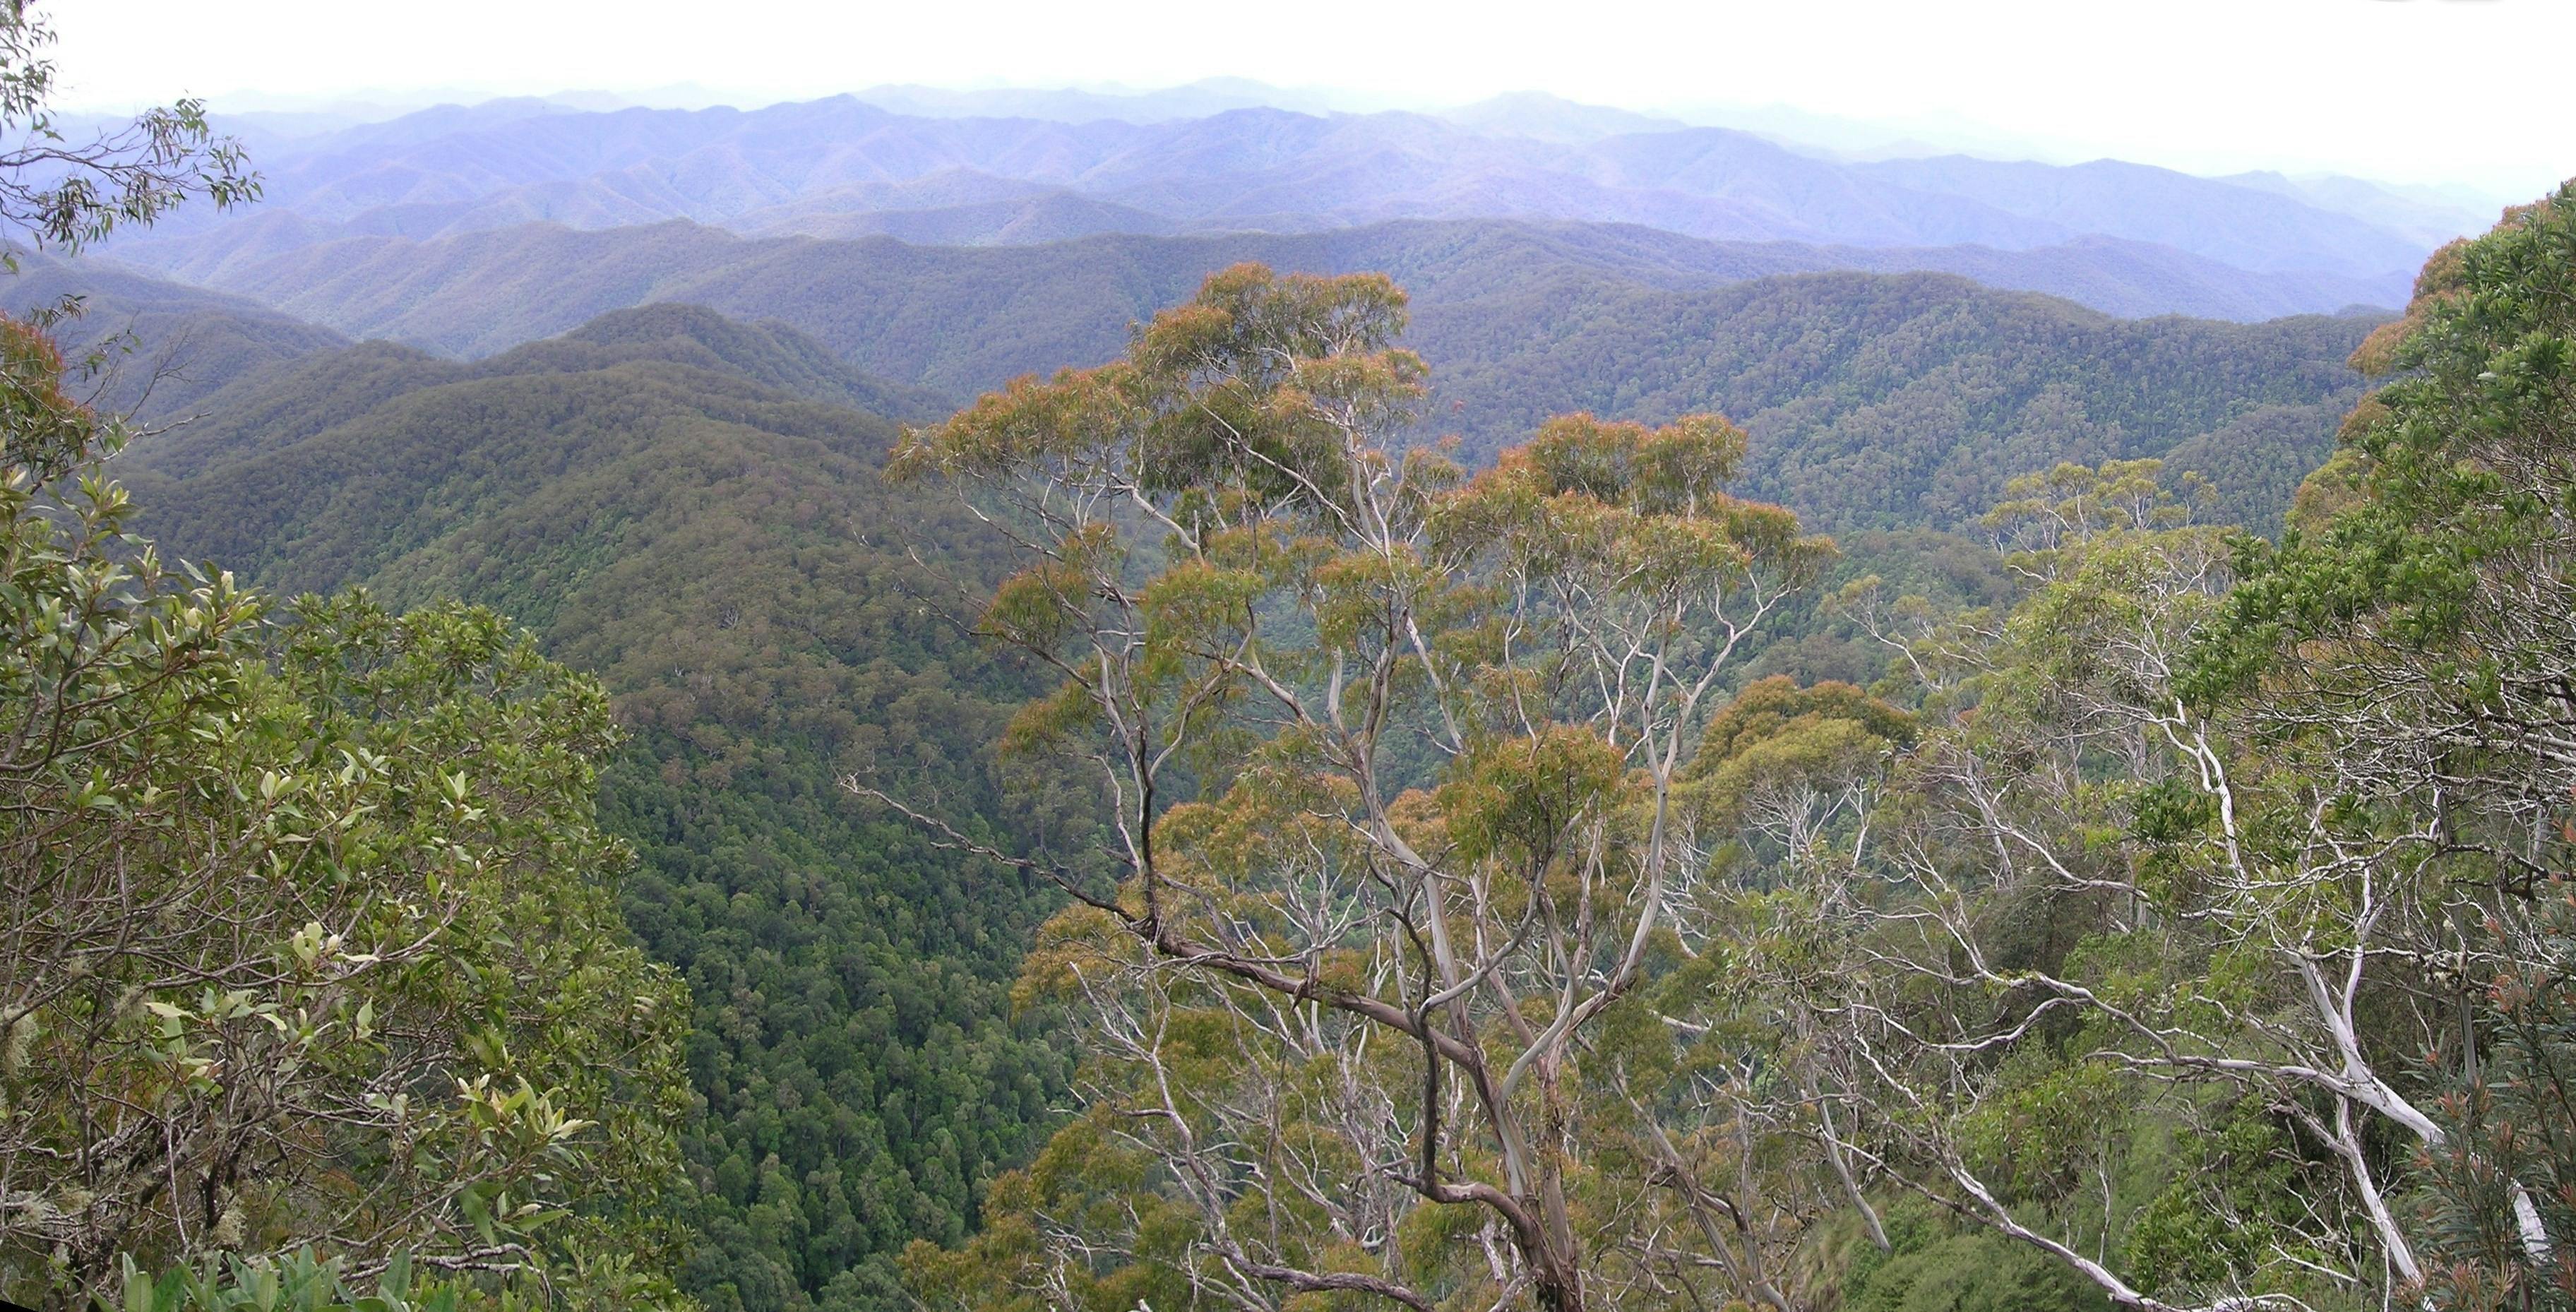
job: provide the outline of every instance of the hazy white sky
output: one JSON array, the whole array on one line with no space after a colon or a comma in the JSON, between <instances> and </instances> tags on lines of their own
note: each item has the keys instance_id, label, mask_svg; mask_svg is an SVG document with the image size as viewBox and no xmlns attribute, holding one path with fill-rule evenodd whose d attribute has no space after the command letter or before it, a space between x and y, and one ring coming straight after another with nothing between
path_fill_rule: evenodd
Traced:
<instances>
[{"instance_id":1,"label":"hazy white sky","mask_svg":"<svg viewBox=\"0 0 2576 1312\"><path fill-rule=\"evenodd\" d=\"M1331 0L1249 6L1193 0L686 0L234 0L54 0L66 104L115 108L181 94L323 97L432 88L492 94L638 90L687 81L742 94L745 103L818 96L888 82L965 85L1169 84L1232 75L1432 107L1524 88L1635 108L1777 103L1826 114L1919 125L1964 121L2035 143L2053 155L2109 154L2208 172L2254 167L2338 170L2397 181L2467 183L2530 196L2576 171L2576 118L2566 107L2566 61L2576 46L2576 0L1697 0L1559 0L1546 4Z\"/></svg>"}]
</instances>

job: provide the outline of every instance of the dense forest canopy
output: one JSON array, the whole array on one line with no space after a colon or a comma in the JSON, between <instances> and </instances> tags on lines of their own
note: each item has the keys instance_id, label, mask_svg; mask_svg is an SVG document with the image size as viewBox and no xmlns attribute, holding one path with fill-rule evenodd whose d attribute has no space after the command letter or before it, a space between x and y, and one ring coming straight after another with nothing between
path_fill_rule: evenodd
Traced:
<instances>
[{"instance_id":1,"label":"dense forest canopy","mask_svg":"<svg viewBox=\"0 0 2576 1312\"><path fill-rule=\"evenodd\" d=\"M599 824L638 851L622 904L638 942L687 980L697 1004L685 1062L703 1105L682 1136L689 1176L671 1206L704 1239L679 1275L710 1306L884 1305L894 1297L887 1257L916 1235L962 1236L978 1180L1023 1157L1067 1079L1058 1044L1007 1006L1006 987L1043 901L1014 880L974 870L839 795L833 773L855 759L896 758L1022 842L1050 833L1047 803L1003 791L983 751L1024 684L942 618L958 581L909 558L919 548L977 587L994 573L952 507L883 489L876 472L898 429L834 402L907 396L815 354L809 343L684 307L648 307L470 366L372 345L308 364L233 413L139 451L132 475L151 531L170 549L239 563L247 575L293 591L367 587L393 605L457 595L511 613L558 659L599 673L628 737L601 775Z\"/></svg>"}]
</instances>

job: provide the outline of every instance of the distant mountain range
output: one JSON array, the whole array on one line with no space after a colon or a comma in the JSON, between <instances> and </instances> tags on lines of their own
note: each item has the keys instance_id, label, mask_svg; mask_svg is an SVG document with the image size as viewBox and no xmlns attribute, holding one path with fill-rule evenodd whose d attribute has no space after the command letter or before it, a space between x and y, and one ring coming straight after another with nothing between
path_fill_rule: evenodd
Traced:
<instances>
[{"instance_id":1,"label":"distant mountain range","mask_svg":"<svg viewBox=\"0 0 2576 1312\"><path fill-rule=\"evenodd\" d=\"M1049 93L883 94L909 109L1010 109L1021 116L904 113L851 96L756 109L585 111L534 99L445 107L332 132L252 141L268 183L265 203L233 216L192 215L110 248L115 258L192 281L230 285L248 265L350 238L434 239L540 221L595 230L682 219L754 235L891 236L921 245L1035 244L1099 234L1322 233L1404 218L1632 224L1713 242L1798 243L1829 267L1948 270L2061 292L2117 314L2186 313L2246 318L2402 301L2412 272L2446 225L2440 205L2344 178L2302 183L2265 175L2219 180L2110 160L2069 167L1952 156L1855 162L1821 158L1746 132L1698 127L1540 96L1510 96L1448 113L1313 114L1261 105L1139 122L1108 118L1068 121L1082 106ZM1210 108L1229 97L1224 88L1197 87L1170 108ZM2053 272L2015 274L2026 254Z\"/></svg>"},{"instance_id":2,"label":"distant mountain range","mask_svg":"<svg viewBox=\"0 0 2576 1312\"><path fill-rule=\"evenodd\" d=\"M569 329L595 313L661 299L697 302L801 323L881 372L907 377L911 361L875 357L863 343L912 333L960 368L929 365L920 380L956 390L991 385L1013 374L1102 359L1123 344L1126 324L1186 295L1205 274L1244 259L1311 271L1381 270L1399 279L1425 312L1464 299L1506 292L1552 294L1568 305L1604 289L1708 290L1748 279L1853 267L1892 273L1930 267L2010 290L2036 290L2143 315L2153 304L2190 303L2210 318L2263 319L2288 312L2294 287L2263 303L2220 298L2247 285L2166 248L2100 241L2074 260L2068 247L2035 252L1830 250L1786 244L1710 244L1638 226L1480 222L1399 222L1325 233L1158 238L1112 234L1037 248L956 249L879 240L746 239L720 229L679 222L592 232L538 224L428 240L357 238L212 270L214 284L355 337L385 336L447 355L475 357ZM942 336L959 314L1001 321Z\"/></svg>"},{"instance_id":3,"label":"distant mountain range","mask_svg":"<svg viewBox=\"0 0 2576 1312\"><path fill-rule=\"evenodd\" d=\"M463 232L426 241L379 235L303 245L274 233L227 248L208 244L180 274L354 336L388 336L441 353L476 356L570 328L592 313L658 299L699 301L761 312L773 300L823 304L834 290L864 286L884 295L903 295L912 270L976 269L1029 311L1000 336L967 345L1006 353L1010 370L1040 370L1114 350L1127 322L1186 294L1200 276L1246 258L1290 269L1388 271L1434 303L1455 283L1532 286L1605 277L1665 289L1706 289L1749 278L1834 269L1950 272L2000 289L2040 291L2121 316L2181 312L2207 318L2254 320L2371 300L2371 282L2328 275L2254 274L2157 245L2098 238L2035 250L1822 248L1788 243L1711 243L1638 226L1470 221L1408 221L1313 233L1179 237L1124 234L1076 201L1003 199L926 209L808 217L811 226L876 240L747 239L723 229L682 222L586 231L547 223ZM977 224L1049 225L1071 245L973 250L953 238ZM1060 333L1051 316L1074 305L1095 318ZM1099 302L1088 289L1103 276L1120 290L1113 303Z\"/></svg>"}]
</instances>

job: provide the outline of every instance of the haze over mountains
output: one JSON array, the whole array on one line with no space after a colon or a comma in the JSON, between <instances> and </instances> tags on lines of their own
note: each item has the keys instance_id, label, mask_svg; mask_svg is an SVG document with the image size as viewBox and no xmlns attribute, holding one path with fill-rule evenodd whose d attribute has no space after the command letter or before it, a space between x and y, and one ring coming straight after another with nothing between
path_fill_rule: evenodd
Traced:
<instances>
[{"instance_id":1,"label":"haze over mountains","mask_svg":"<svg viewBox=\"0 0 2576 1312\"><path fill-rule=\"evenodd\" d=\"M1343 231L1396 220L1484 220L1642 227L1721 246L1667 258L1673 264L1957 272L2002 287L2049 291L2116 314L2178 313L2245 319L2402 302L2413 269L2461 215L2434 202L2347 179L2299 182L2268 174L2218 180L2108 160L2071 167L1950 156L1846 162L1758 137L1525 94L1437 116L1411 113L1315 114L1261 105L1186 116L1068 120L1095 107L1073 92L936 96L901 88L886 97L911 110L1011 109L1015 116L903 113L849 96L753 109L585 111L535 99L452 106L318 134L256 133L267 198L247 213L191 215L109 248L113 259L267 299L283 256L349 241L371 259L388 243L421 243L540 222L589 231L681 219L755 236L890 237L935 245L1037 244L1102 234L1146 236Z\"/></svg>"}]
</instances>

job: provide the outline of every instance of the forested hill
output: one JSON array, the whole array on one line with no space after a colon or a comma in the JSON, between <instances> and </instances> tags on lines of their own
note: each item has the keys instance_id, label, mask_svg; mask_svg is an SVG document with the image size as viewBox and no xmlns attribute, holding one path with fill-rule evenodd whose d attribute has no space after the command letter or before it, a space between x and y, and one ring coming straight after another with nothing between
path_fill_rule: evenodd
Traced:
<instances>
[{"instance_id":1,"label":"forested hill","mask_svg":"<svg viewBox=\"0 0 2576 1312\"><path fill-rule=\"evenodd\" d=\"M810 401L904 422L941 417L956 404L945 394L885 381L845 363L811 338L779 322L745 323L700 306L665 302L607 313L560 337L533 342L478 362L460 362L383 340L353 346L321 329L310 330L344 349L317 347L280 358L243 362L216 375L184 425L154 439L139 456L142 478L185 477L216 463L230 464L296 444L404 395L433 387L511 377L592 373L623 365L676 367L682 389L716 378L724 388L757 385ZM159 419L173 413L155 396L144 415ZM138 330L142 350L149 354L160 344L151 331Z\"/></svg>"},{"instance_id":2,"label":"forested hill","mask_svg":"<svg viewBox=\"0 0 2576 1312\"><path fill-rule=\"evenodd\" d=\"M706 1111L686 1143L693 1187L678 1203L703 1239L683 1281L713 1309L893 1304L884 1256L912 1237L963 1235L978 1180L1027 1154L1066 1078L1066 1058L1004 998L1041 900L1015 882L934 852L913 832L869 817L835 787L835 771L889 762L1021 841L1036 837L1043 790L1002 790L985 754L1023 684L923 600L989 581L992 561L934 550L935 571L907 560L908 546L973 543L950 504L887 489L877 472L894 425L835 402L874 397L909 407L918 394L863 378L788 331L729 322L703 309L666 306L613 315L574 334L466 365L379 343L317 354L217 398L221 417L143 442L122 465L164 553L214 561L282 591L366 585L398 604L451 595L494 605L535 630L553 655L604 677L632 740L603 782L603 820L639 853L624 910L647 948L683 971L696 1001L688 1064Z\"/></svg>"},{"instance_id":3,"label":"forested hill","mask_svg":"<svg viewBox=\"0 0 2576 1312\"><path fill-rule=\"evenodd\" d=\"M33 312L72 310L58 325L58 338L75 358L94 350L100 354L100 372L87 378L104 405L121 412L140 408L160 417L186 414L211 393L234 380L314 352L347 345L350 339L321 325L274 310L248 298L164 281L94 261L74 262L38 252L14 251L19 271L8 279L0 310L21 317Z\"/></svg>"},{"instance_id":4,"label":"forested hill","mask_svg":"<svg viewBox=\"0 0 2576 1312\"><path fill-rule=\"evenodd\" d=\"M748 241L685 223L587 234L548 226L309 252L269 264L242 287L350 333L390 336L445 353L475 355L569 328L579 317L662 299L701 302L732 315L784 321L867 373L956 397L1021 374L1101 361L1123 348L1130 324L1185 296L1206 273L1247 258L1292 271L1387 271L1414 296L1411 344L1432 363L1437 394L1427 435L1460 434L1475 455L1523 438L1546 413L1578 408L1652 421L1703 408L1727 412L1756 435L1751 485L1830 528L1956 523L1990 504L2008 477L2066 459L2166 456L2218 478L2246 523L2274 523L2297 479L2323 455L2359 384L2343 363L2375 317L2302 317L2248 325L2174 318L2120 320L2056 300L1934 275L1804 274L1780 251L1729 252L1650 231L1425 222L1299 236L1111 237L1026 248L922 248L891 241Z\"/></svg>"},{"instance_id":5,"label":"forested hill","mask_svg":"<svg viewBox=\"0 0 2576 1312\"><path fill-rule=\"evenodd\" d=\"M1441 415L1479 447L1529 432L1550 411L1579 410L1658 421L1704 409L1730 414L1753 435L1744 486L1826 528L1960 526L2000 499L2009 478L2067 461L2158 458L2217 483L2231 519L2269 531L2302 477L2325 458L2362 382L2345 360L2378 321L2375 317L2300 317L2247 326L2177 318L2118 320L2043 297L2001 293L1933 275L1818 274L1758 280L1702 293L1622 287L1535 288L1421 306L1414 338L1434 366Z\"/></svg>"}]
</instances>

